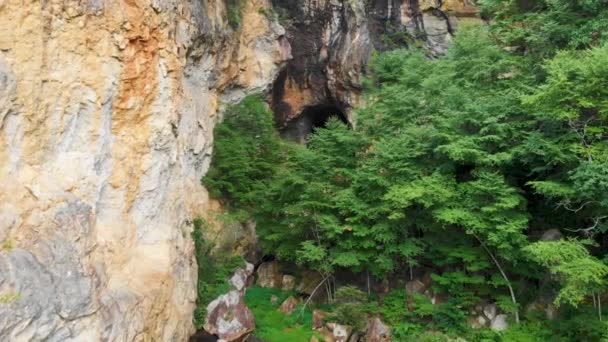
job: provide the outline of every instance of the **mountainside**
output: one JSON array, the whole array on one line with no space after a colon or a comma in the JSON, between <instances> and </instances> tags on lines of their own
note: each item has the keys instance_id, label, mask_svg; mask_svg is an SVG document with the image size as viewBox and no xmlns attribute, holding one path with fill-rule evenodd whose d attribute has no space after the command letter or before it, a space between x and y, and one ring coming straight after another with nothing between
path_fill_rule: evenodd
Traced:
<instances>
[{"instance_id":1,"label":"mountainside","mask_svg":"<svg viewBox=\"0 0 608 342\"><path fill-rule=\"evenodd\" d=\"M359 102L361 76L373 48L383 49L415 43L411 40L392 36L402 25L410 35L440 54L460 18L470 18L476 11L466 0L439 2L363 1L261 0L241 1L131 0L119 1L26 1L6 0L0 2L0 241L3 247L0 251L0 341L116 340L184 340L193 332L192 315L195 300L196 274L189 222L209 209L208 195L199 182L209 166L213 140L213 128L224 105L239 101L246 94L267 90L281 127L302 114L309 107L321 106L343 113L345 120L352 121L351 108Z\"/></svg>"}]
</instances>

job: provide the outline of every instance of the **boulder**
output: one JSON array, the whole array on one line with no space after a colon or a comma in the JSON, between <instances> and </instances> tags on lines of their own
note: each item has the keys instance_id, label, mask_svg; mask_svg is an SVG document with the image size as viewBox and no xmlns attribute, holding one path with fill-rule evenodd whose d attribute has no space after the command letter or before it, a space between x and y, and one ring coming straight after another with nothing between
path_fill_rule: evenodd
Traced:
<instances>
[{"instance_id":1,"label":"boulder","mask_svg":"<svg viewBox=\"0 0 608 342\"><path fill-rule=\"evenodd\" d=\"M313 310L312 315L312 329L314 330L322 329L325 323L324 320L327 315L327 313L321 310Z\"/></svg>"},{"instance_id":2,"label":"boulder","mask_svg":"<svg viewBox=\"0 0 608 342\"><path fill-rule=\"evenodd\" d=\"M490 303L492 304L487 304L483 306L483 310L482 311L486 318L490 320L490 321L496 317L498 313L498 310L496 304Z\"/></svg>"},{"instance_id":3,"label":"boulder","mask_svg":"<svg viewBox=\"0 0 608 342\"><path fill-rule=\"evenodd\" d=\"M347 342L352 332L352 328L348 326L339 324L337 323L329 323L325 326L331 331L333 340L336 342Z\"/></svg>"},{"instance_id":4,"label":"boulder","mask_svg":"<svg viewBox=\"0 0 608 342\"><path fill-rule=\"evenodd\" d=\"M270 300L271 304L275 305L275 303L276 305L278 301L278 297L275 295L271 295Z\"/></svg>"},{"instance_id":5,"label":"boulder","mask_svg":"<svg viewBox=\"0 0 608 342\"><path fill-rule=\"evenodd\" d=\"M268 288L279 288L282 280L282 276L279 271L279 267L278 262L274 261L272 262L267 262L260 265L257 271L257 285L261 287Z\"/></svg>"},{"instance_id":6,"label":"boulder","mask_svg":"<svg viewBox=\"0 0 608 342\"><path fill-rule=\"evenodd\" d=\"M284 275L282 278L282 290L285 291L290 291L294 290L296 278L294 276L288 275Z\"/></svg>"},{"instance_id":7,"label":"boulder","mask_svg":"<svg viewBox=\"0 0 608 342\"><path fill-rule=\"evenodd\" d=\"M468 325L473 329L480 329L486 326L486 325L488 321L483 315L479 315L477 316L473 316L468 318L467 321Z\"/></svg>"},{"instance_id":8,"label":"boulder","mask_svg":"<svg viewBox=\"0 0 608 342\"><path fill-rule=\"evenodd\" d=\"M492 330L497 331L503 331L507 329L508 327L507 319L507 315L503 314L500 314L493 318L490 326Z\"/></svg>"},{"instance_id":9,"label":"boulder","mask_svg":"<svg viewBox=\"0 0 608 342\"><path fill-rule=\"evenodd\" d=\"M282 312L288 315L290 315L298 304L299 304L299 300L295 298L292 295L285 300L277 310L277 311Z\"/></svg>"},{"instance_id":10,"label":"boulder","mask_svg":"<svg viewBox=\"0 0 608 342\"><path fill-rule=\"evenodd\" d=\"M544 231L540 239L542 241L557 241L561 239L562 239L562 235L560 231L557 229L550 229L548 230Z\"/></svg>"},{"instance_id":11,"label":"boulder","mask_svg":"<svg viewBox=\"0 0 608 342\"><path fill-rule=\"evenodd\" d=\"M319 342L319 340L316 336L312 336L309 342Z\"/></svg>"},{"instance_id":12,"label":"boulder","mask_svg":"<svg viewBox=\"0 0 608 342\"><path fill-rule=\"evenodd\" d=\"M366 342L391 342L390 332L390 328L385 324L378 318L368 318L367 329L365 339Z\"/></svg>"},{"instance_id":13,"label":"boulder","mask_svg":"<svg viewBox=\"0 0 608 342\"><path fill-rule=\"evenodd\" d=\"M255 268L254 264L247 262L245 264L245 270L248 276L250 276L254 274Z\"/></svg>"},{"instance_id":14,"label":"boulder","mask_svg":"<svg viewBox=\"0 0 608 342\"><path fill-rule=\"evenodd\" d=\"M217 335L219 338L228 342L237 341L241 339L254 330L255 326L255 321L253 315L245 303L243 292L233 290L228 293L220 296L207 306L207 315L205 320L204 329L211 334Z\"/></svg>"}]
</instances>

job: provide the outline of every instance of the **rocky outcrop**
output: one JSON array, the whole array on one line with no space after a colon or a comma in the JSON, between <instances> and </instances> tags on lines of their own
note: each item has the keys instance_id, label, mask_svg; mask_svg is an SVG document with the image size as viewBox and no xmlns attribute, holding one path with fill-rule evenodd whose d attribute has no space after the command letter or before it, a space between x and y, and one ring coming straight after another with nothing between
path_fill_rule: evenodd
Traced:
<instances>
[{"instance_id":1,"label":"rocky outcrop","mask_svg":"<svg viewBox=\"0 0 608 342\"><path fill-rule=\"evenodd\" d=\"M391 342L390 332L390 328L385 324L378 318L368 318L367 329L365 339L366 342Z\"/></svg>"},{"instance_id":2,"label":"rocky outcrop","mask_svg":"<svg viewBox=\"0 0 608 342\"><path fill-rule=\"evenodd\" d=\"M283 275L280 273L278 261L269 262L263 263L258 267L257 272L257 279L256 284L261 287L270 288L281 288Z\"/></svg>"},{"instance_id":3,"label":"rocky outcrop","mask_svg":"<svg viewBox=\"0 0 608 342\"><path fill-rule=\"evenodd\" d=\"M192 332L192 313L195 301L196 275L188 221L207 210L207 195L199 180L209 166L213 130L221 104L238 100L246 93L263 90L275 77L281 63L291 55L282 27L259 10L269 6L266 0L246 1L240 26L236 31L227 24L225 2L212 0L20 1L0 0L0 180L0 296L7 299L0 302L0 341L141 341L184 341Z\"/></svg>"},{"instance_id":4,"label":"rocky outcrop","mask_svg":"<svg viewBox=\"0 0 608 342\"><path fill-rule=\"evenodd\" d=\"M219 297L208 305L207 310L207 316L204 327L207 332L217 336L221 339L229 342L234 341L239 341L254 330L255 326L255 320L252 313L246 305L244 299L244 293L240 291L234 290L226 294Z\"/></svg>"},{"instance_id":5,"label":"rocky outcrop","mask_svg":"<svg viewBox=\"0 0 608 342\"><path fill-rule=\"evenodd\" d=\"M272 91L272 106L276 116L278 125L283 131L284 136L293 140L304 142L306 136L314 127L322 126L329 116L336 116L355 125L351 109L360 102L361 85L371 53L374 49L384 50L413 45L424 45L431 54L439 55L444 52L457 26L466 21L478 21L475 8L470 0L351 0L347 1L329 0L272 0L287 30L287 38L291 44L293 57L274 83Z\"/></svg>"}]
</instances>

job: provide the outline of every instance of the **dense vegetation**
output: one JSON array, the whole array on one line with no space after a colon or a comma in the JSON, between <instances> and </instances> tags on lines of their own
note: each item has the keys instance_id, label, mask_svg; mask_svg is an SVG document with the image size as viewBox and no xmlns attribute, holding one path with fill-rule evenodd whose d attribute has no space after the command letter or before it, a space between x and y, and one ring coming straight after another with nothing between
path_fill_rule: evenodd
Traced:
<instances>
[{"instance_id":1,"label":"dense vegetation","mask_svg":"<svg viewBox=\"0 0 608 342\"><path fill-rule=\"evenodd\" d=\"M494 18L491 26L461 29L445 57L428 59L423 51L397 50L375 56L366 86L367 106L357 111L357 129L351 129L335 119L312 135L306 147L281 142L272 126L272 117L260 99L251 97L228 111L216 134L216 148L212 168L204 182L215 196L222 197L241 219L255 218L263 249L283 260L296 262L331 276L337 269L373 275L374 279L400 278L407 281L410 268L431 269L435 292L447 294L449 301L434 307L426 298L412 298L414 307L403 307L404 290L396 289L373 305L402 337L430 329L480 340L541 341L597 341L608 337L608 325L602 321L599 303L606 296L608 269L608 71L608 6L601 0L483 1L483 15ZM466 325L467 311L479 302L495 301L502 311L523 322L501 335L484 331L470 331ZM549 322L528 307L540 297L550 295L561 311L558 322ZM551 241L539 240L548 229L558 229L564 238Z\"/></svg>"}]
</instances>

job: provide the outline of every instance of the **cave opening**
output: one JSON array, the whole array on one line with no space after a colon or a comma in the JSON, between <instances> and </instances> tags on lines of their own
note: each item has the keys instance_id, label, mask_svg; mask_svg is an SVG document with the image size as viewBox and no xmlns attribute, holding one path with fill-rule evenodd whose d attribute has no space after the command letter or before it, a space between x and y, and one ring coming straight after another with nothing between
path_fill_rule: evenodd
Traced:
<instances>
[{"instance_id":1,"label":"cave opening","mask_svg":"<svg viewBox=\"0 0 608 342\"><path fill-rule=\"evenodd\" d=\"M338 106L334 104L318 104L320 105L306 106L298 117L288 122L286 126L281 130L281 134L285 139L305 144L307 142L310 135L319 129L325 128L331 117L337 118L348 126L349 122L343 110Z\"/></svg>"}]
</instances>

